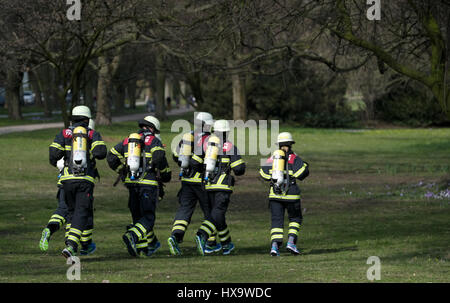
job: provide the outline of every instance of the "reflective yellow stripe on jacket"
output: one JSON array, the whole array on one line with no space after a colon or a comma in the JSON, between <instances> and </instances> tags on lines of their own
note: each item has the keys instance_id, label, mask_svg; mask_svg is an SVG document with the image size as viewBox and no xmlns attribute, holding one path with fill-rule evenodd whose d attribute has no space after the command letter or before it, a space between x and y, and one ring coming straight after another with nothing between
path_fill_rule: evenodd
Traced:
<instances>
[{"instance_id":1,"label":"reflective yellow stripe on jacket","mask_svg":"<svg viewBox=\"0 0 450 303\"><path fill-rule=\"evenodd\" d=\"M271 186L270 190L269 197L271 199L291 200L296 200L300 199L300 194L294 195L280 195L276 194L273 192L273 188Z\"/></svg>"}]
</instances>

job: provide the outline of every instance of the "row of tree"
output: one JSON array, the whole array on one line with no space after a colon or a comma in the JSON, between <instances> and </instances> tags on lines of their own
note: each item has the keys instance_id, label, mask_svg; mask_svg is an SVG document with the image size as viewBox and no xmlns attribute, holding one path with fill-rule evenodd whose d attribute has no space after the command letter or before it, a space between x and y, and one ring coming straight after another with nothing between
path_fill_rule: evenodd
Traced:
<instances>
[{"instance_id":1,"label":"row of tree","mask_svg":"<svg viewBox=\"0 0 450 303\"><path fill-rule=\"evenodd\" d=\"M445 115L450 119L450 82L448 74L450 23L450 2L446 0L415 0L375 1L368 5L366 1L348 0L257 0L253 1L233 0L157 0L81 0L81 21L70 21L67 17L68 6L64 0L3 0L0 4L0 82L5 83L9 117L20 120L20 88L24 71L28 71L38 98L48 116L55 107L61 108L65 124L69 124L68 109L82 101L96 109L96 123L103 125L111 124L111 107L123 108L126 95L134 107L138 82L144 80L157 92L156 115L165 120L164 86L168 77L185 82L196 99L199 109L211 110L221 89L229 90L229 102L221 103L234 119L245 119L254 112L278 112L266 110L276 102L285 102L285 110L312 108L319 112L324 108L314 105L314 99L326 99L325 106L336 107L342 100L342 90L335 90L345 78L344 93L358 91L363 94L369 116L373 114L374 101L397 83L417 83L428 91ZM295 96L299 90L309 92L309 106ZM293 90L274 82L303 83ZM378 21L370 20L369 12L379 12L381 17ZM72 103L65 102L70 90ZM275 101L267 103L268 93ZM313 80L313 75L319 75L320 81ZM287 90L288 94L274 90Z\"/></svg>"}]
</instances>

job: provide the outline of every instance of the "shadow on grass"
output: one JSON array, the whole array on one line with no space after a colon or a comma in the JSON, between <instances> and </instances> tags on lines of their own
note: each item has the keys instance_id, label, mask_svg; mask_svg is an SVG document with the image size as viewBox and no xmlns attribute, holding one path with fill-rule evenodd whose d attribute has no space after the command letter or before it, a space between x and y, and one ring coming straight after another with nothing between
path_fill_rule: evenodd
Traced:
<instances>
[{"instance_id":1,"label":"shadow on grass","mask_svg":"<svg viewBox=\"0 0 450 303\"><path fill-rule=\"evenodd\" d=\"M347 246L345 247L336 248L326 249L313 249L309 251L306 251L302 252L302 255L314 255L321 254L336 253L346 251L358 251L358 247L356 246Z\"/></svg>"}]
</instances>

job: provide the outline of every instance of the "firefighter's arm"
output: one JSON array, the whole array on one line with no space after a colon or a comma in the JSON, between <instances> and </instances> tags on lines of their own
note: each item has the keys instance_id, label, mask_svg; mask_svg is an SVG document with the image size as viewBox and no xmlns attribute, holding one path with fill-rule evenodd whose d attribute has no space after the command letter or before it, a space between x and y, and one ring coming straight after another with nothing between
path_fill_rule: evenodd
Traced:
<instances>
[{"instance_id":1,"label":"firefighter's arm","mask_svg":"<svg viewBox=\"0 0 450 303\"><path fill-rule=\"evenodd\" d=\"M180 167L180 163L178 162L179 158L179 154L181 146L182 141L180 141L177 146L175 150L174 152L173 150L173 155L172 157L173 161L179 165Z\"/></svg>"},{"instance_id":2,"label":"firefighter's arm","mask_svg":"<svg viewBox=\"0 0 450 303\"><path fill-rule=\"evenodd\" d=\"M304 180L309 174L309 167L308 163L302 160L298 157L297 157L294 163L294 172L293 177L298 179L300 180Z\"/></svg>"},{"instance_id":3,"label":"firefighter's arm","mask_svg":"<svg viewBox=\"0 0 450 303\"><path fill-rule=\"evenodd\" d=\"M262 165L259 172L261 177L266 181L271 181L271 174L269 172L271 167L268 165L264 165L263 167Z\"/></svg>"},{"instance_id":4,"label":"firefighter's arm","mask_svg":"<svg viewBox=\"0 0 450 303\"><path fill-rule=\"evenodd\" d=\"M94 132L93 138L91 146L91 153L94 159L98 159L100 160L104 159L107 155L107 150L106 145L101 136L98 132Z\"/></svg>"},{"instance_id":5,"label":"firefighter's arm","mask_svg":"<svg viewBox=\"0 0 450 303\"><path fill-rule=\"evenodd\" d=\"M150 148L150 152L152 156L152 161L150 167L160 170L160 171L166 168L167 164L167 160L165 154L165 150L160 141L158 140L154 140L151 145Z\"/></svg>"},{"instance_id":6,"label":"firefighter's arm","mask_svg":"<svg viewBox=\"0 0 450 303\"><path fill-rule=\"evenodd\" d=\"M110 168L117 172L121 169L122 163L123 158L124 160L124 151L122 142L110 149L110 150L107 154L106 159L108 164Z\"/></svg>"},{"instance_id":7,"label":"firefighter's arm","mask_svg":"<svg viewBox=\"0 0 450 303\"><path fill-rule=\"evenodd\" d=\"M65 153L65 149L64 138L62 134L62 132L61 132L56 135L56 136L53 142L52 143L49 147L49 161L52 166L56 167L57 163L57 161L64 157Z\"/></svg>"},{"instance_id":8,"label":"firefighter's arm","mask_svg":"<svg viewBox=\"0 0 450 303\"><path fill-rule=\"evenodd\" d=\"M166 167L160 170L160 175L161 181L165 183L170 182L172 174L166 158L164 158L165 166Z\"/></svg>"},{"instance_id":9,"label":"firefighter's arm","mask_svg":"<svg viewBox=\"0 0 450 303\"><path fill-rule=\"evenodd\" d=\"M233 171L236 176L239 176L244 174L246 169L246 165L244 161L241 157L237 148L235 146L234 148L234 153L230 158L230 167Z\"/></svg>"}]
</instances>

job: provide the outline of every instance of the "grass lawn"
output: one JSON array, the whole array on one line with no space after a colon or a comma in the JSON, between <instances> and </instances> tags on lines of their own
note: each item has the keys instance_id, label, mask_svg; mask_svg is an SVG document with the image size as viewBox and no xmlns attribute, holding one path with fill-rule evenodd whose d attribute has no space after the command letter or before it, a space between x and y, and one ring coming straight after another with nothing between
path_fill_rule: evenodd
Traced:
<instances>
[{"instance_id":1,"label":"grass lawn","mask_svg":"<svg viewBox=\"0 0 450 303\"><path fill-rule=\"evenodd\" d=\"M292 256L283 250L281 256L276 258L270 256L270 215L267 198L268 185L258 179L260 156L243 156L248 165L246 175L238 178L227 216L227 220L236 249L231 256L218 255L201 257L197 255L193 237L202 220L199 206L187 231L181 257L170 256L166 240L170 234L172 222L178 204L176 195L180 185L177 176L179 170L171 159L171 150L167 148L168 157L173 173L172 181L166 186L166 198L158 205L155 231L162 244L161 248L152 258L136 259L129 256L120 238L130 220L127 204L127 191L123 186L111 187L116 175L103 160L98 162L101 180L95 187L95 223L94 238L98 248L93 255L81 259L81 281L86 282L206 282L367 282L366 273L370 266L366 262L370 256L378 256L381 261L381 282L450 282L450 198L437 199L424 197L428 193L438 194L450 186L450 129L391 129L361 131L298 129L281 126L280 131L292 131L296 140L295 151L310 164L311 175L301 184L304 221L300 234L299 246L304 252L299 256ZM41 253L38 247L41 231L56 207L56 169L48 164L48 148L58 129L0 136L0 271L0 282L65 282L68 266L60 253L63 248L63 231L53 236L48 253ZM134 121L106 127L98 127L109 148L137 129ZM176 133L170 133L170 121L163 123L162 139L169 146Z\"/></svg>"}]
</instances>

